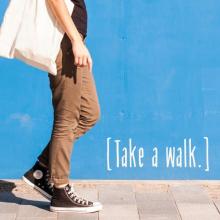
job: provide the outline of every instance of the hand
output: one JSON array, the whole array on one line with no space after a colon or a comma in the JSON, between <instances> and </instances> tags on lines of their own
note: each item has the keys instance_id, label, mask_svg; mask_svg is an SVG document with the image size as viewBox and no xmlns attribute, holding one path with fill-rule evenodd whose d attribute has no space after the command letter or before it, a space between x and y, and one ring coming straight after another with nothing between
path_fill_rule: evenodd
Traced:
<instances>
[{"instance_id":1,"label":"hand","mask_svg":"<svg viewBox=\"0 0 220 220\"><path fill-rule=\"evenodd\" d=\"M81 38L76 39L78 40L72 41L72 49L74 56L75 60L74 61L75 65L82 67L88 65L90 71L92 71L92 59L90 54L87 48Z\"/></svg>"}]
</instances>

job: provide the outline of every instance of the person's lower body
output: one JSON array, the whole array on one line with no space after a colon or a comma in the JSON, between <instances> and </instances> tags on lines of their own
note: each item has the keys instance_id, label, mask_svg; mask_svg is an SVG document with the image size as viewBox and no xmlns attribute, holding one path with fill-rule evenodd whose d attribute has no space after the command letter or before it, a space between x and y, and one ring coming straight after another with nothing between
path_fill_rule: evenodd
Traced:
<instances>
[{"instance_id":1,"label":"person's lower body","mask_svg":"<svg viewBox=\"0 0 220 220\"><path fill-rule=\"evenodd\" d=\"M54 119L51 137L47 145L37 159L43 164L48 167L51 173L51 179L55 185L66 184L68 180L70 168L70 160L74 141L77 139L94 126L97 121L100 117L100 108L95 83L92 72L90 72L88 66L82 67L76 67L74 64L74 57L72 49L64 38L61 44L61 48L56 61L58 74L55 76L48 73L52 95L52 100L54 111Z\"/></svg>"},{"instance_id":2,"label":"person's lower body","mask_svg":"<svg viewBox=\"0 0 220 220\"><path fill-rule=\"evenodd\" d=\"M74 61L74 56L70 45L66 36L65 35L61 43L61 47L56 60L57 68L57 75L55 76L49 73L48 74L52 96L52 101L54 112L54 116L53 127L50 140L37 159L39 159L35 164L23 177L24 180L35 188L37 187L39 191L51 200L51 211L65 211L88 212L97 211L101 209L101 203L88 201L77 196L74 192L73 186L69 185L70 164L73 147L74 142L96 124L100 117L100 108L95 83L92 72L90 72L88 66L80 67L75 66Z\"/></svg>"}]
</instances>

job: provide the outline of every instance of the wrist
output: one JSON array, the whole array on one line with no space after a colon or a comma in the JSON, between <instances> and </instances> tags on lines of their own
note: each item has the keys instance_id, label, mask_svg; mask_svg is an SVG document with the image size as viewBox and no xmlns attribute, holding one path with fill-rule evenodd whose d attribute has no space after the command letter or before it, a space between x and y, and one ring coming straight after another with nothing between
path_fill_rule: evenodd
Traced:
<instances>
[{"instance_id":1,"label":"wrist","mask_svg":"<svg viewBox=\"0 0 220 220\"><path fill-rule=\"evenodd\" d=\"M74 44L74 43L82 41L82 39L80 35L80 34L75 35L77 36L70 37L71 43Z\"/></svg>"}]
</instances>

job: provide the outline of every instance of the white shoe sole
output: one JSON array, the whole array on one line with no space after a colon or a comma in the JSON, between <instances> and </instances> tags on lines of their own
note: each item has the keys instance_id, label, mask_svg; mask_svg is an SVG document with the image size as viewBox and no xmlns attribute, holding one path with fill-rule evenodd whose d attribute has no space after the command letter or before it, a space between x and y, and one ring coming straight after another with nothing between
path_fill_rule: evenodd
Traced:
<instances>
[{"instance_id":1,"label":"white shoe sole","mask_svg":"<svg viewBox=\"0 0 220 220\"><path fill-rule=\"evenodd\" d=\"M51 200L52 196L47 193L37 186L35 185L31 182L24 176L22 176L23 181L33 188L34 189L40 193L46 198L50 200Z\"/></svg>"},{"instance_id":2,"label":"white shoe sole","mask_svg":"<svg viewBox=\"0 0 220 220\"><path fill-rule=\"evenodd\" d=\"M83 213L87 213L96 212L102 210L103 208L102 204L98 204L100 205L96 205L91 207L71 207L73 208L65 207L58 207L50 206L50 211L55 212L68 212Z\"/></svg>"}]
</instances>

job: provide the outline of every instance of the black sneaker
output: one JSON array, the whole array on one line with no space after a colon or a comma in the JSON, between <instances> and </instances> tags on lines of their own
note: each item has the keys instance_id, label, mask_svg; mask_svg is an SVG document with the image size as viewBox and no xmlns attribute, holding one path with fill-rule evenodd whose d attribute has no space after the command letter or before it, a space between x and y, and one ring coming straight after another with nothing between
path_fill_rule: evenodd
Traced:
<instances>
[{"instance_id":1,"label":"black sneaker","mask_svg":"<svg viewBox=\"0 0 220 220\"><path fill-rule=\"evenodd\" d=\"M45 197L50 200L51 200L53 193L53 185L49 180L49 170L40 164L39 161L37 161L32 168L25 173L22 177L22 178L26 183L39 192Z\"/></svg>"},{"instance_id":2,"label":"black sneaker","mask_svg":"<svg viewBox=\"0 0 220 220\"><path fill-rule=\"evenodd\" d=\"M99 202L93 202L82 198L76 195L73 185L67 184L66 186L62 188L58 188L54 187L54 191L50 207L50 211L59 212L67 212L86 213L100 211L102 208L102 204Z\"/></svg>"}]
</instances>

